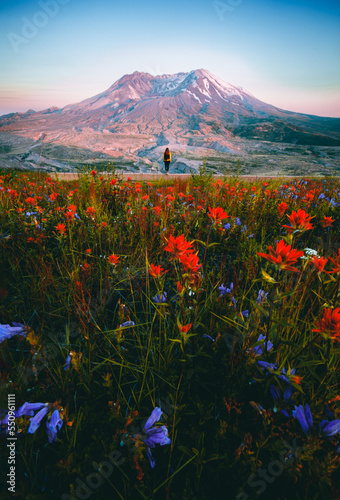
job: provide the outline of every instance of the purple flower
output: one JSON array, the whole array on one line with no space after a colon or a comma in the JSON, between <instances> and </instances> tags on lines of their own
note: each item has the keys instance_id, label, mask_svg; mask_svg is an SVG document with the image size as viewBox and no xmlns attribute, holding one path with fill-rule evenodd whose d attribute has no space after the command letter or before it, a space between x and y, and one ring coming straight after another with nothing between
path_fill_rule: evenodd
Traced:
<instances>
[{"instance_id":1,"label":"purple flower","mask_svg":"<svg viewBox=\"0 0 340 500\"><path fill-rule=\"evenodd\" d=\"M149 447L148 446L146 451L147 455L147 456L150 462L150 465L152 469L155 467L156 463L155 459L152 456L152 455L151 451Z\"/></svg>"},{"instance_id":2,"label":"purple flower","mask_svg":"<svg viewBox=\"0 0 340 500\"><path fill-rule=\"evenodd\" d=\"M160 408L156 407L147 421L144 427L144 433L148 436L143 440L150 448L154 448L157 443L162 446L167 445L171 442L170 438L168 436L168 430L166 426L151 427L157 421L158 421L163 413Z\"/></svg>"},{"instance_id":3,"label":"purple flower","mask_svg":"<svg viewBox=\"0 0 340 500\"><path fill-rule=\"evenodd\" d=\"M288 386L285 391L283 397L285 401L288 401L291 397L294 391L294 388L290 386Z\"/></svg>"},{"instance_id":4,"label":"purple flower","mask_svg":"<svg viewBox=\"0 0 340 500\"><path fill-rule=\"evenodd\" d=\"M28 433L32 433L32 434L37 430L40 425L41 421L47 413L48 411L48 407L46 406L40 410L34 417L30 418L31 423L30 424L28 431Z\"/></svg>"},{"instance_id":5,"label":"purple flower","mask_svg":"<svg viewBox=\"0 0 340 500\"><path fill-rule=\"evenodd\" d=\"M290 418L290 416L286 408L282 408L281 410L282 414L288 418Z\"/></svg>"},{"instance_id":6,"label":"purple flower","mask_svg":"<svg viewBox=\"0 0 340 500\"><path fill-rule=\"evenodd\" d=\"M306 435L309 435L310 432L313 428L313 421L311 412L309 407L307 403L304 410L303 405L299 405L299 407L295 407L295 411L293 411L293 416L297 419Z\"/></svg>"},{"instance_id":7,"label":"purple flower","mask_svg":"<svg viewBox=\"0 0 340 500\"><path fill-rule=\"evenodd\" d=\"M236 216L235 223L238 227L239 226L241 225L241 222L239 218L237 217Z\"/></svg>"},{"instance_id":8,"label":"purple flower","mask_svg":"<svg viewBox=\"0 0 340 500\"><path fill-rule=\"evenodd\" d=\"M277 370L277 364L275 363L271 363L264 361L259 360L255 362L262 368L264 368L268 370Z\"/></svg>"},{"instance_id":9,"label":"purple flower","mask_svg":"<svg viewBox=\"0 0 340 500\"><path fill-rule=\"evenodd\" d=\"M232 301L235 311L236 309L236 304L237 302L235 298L233 297L232 296Z\"/></svg>"},{"instance_id":10,"label":"purple flower","mask_svg":"<svg viewBox=\"0 0 340 500\"><path fill-rule=\"evenodd\" d=\"M231 228L231 224L229 223L228 223L224 225L224 229L227 230L229 230Z\"/></svg>"},{"instance_id":11,"label":"purple flower","mask_svg":"<svg viewBox=\"0 0 340 500\"><path fill-rule=\"evenodd\" d=\"M30 403L26 402L17 410L16 414L16 418L18 418L25 415L32 416L34 415L34 411L39 410L40 410L46 406L46 403Z\"/></svg>"},{"instance_id":12,"label":"purple flower","mask_svg":"<svg viewBox=\"0 0 340 500\"><path fill-rule=\"evenodd\" d=\"M286 375L286 370L284 367L281 371L281 375L278 375L278 379L279 378L284 381L288 384L292 384L291 383L289 379ZM296 371L294 368L290 370L290 374L293 375L295 375Z\"/></svg>"},{"instance_id":13,"label":"purple flower","mask_svg":"<svg viewBox=\"0 0 340 500\"><path fill-rule=\"evenodd\" d=\"M204 333L203 338L208 338L212 341L214 342L214 339L209 335L205 334Z\"/></svg>"},{"instance_id":14,"label":"purple flower","mask_svg":"<svg viewBox=\"0 0 340 500\"><path fill-rule=\"evenodd\" d=\"M270 388L271 395L275 401L279 401L280 399L280 394L277 388L272 384L271 383Z\"/></svg>"},{"instance_id":15,"label":"purple flower","mask_svg":"<svg viewBox=\"0 0 340 500\"><path fill-rule=\"evenodd\" d=\"M167 299L167 293L165 292L161 293L163 294L158 294L154 297L153 298L154 302L159 303L165 303Z\"/></svg>"},{"instance_id":16,"label":"purple flower","mask_svg":"<svg viewBox=\"0 0 340 500\"><path fill-rule=\"evenodd\" d=\"M253 348L253 352L254 352L256 356L263 354L262 345L258 345ZM267 352L271 350L273 347L273 345L270 340L268 340L267 345ZM264 335L260 334L257 340L257 342L261 341L265 341L266 337Z\"/></svg>"},{"instance_id":17,"label":"purple flower","mask_svg":"<svg viewBox=\"0 0 340 500\"><path fill-rule=\"evenodd\" d=\"M120 325L120 327L130 327L135 326L135 323L132 321L127 321Z\"/></svg>"},{"instance_id":18,"label":"purple flower","mask_svg":"<svg viewBox=\"0 0 340 500\"><path fill-rule=\"evenodd\" d=\"M0 324L0 343L1 343L6 339L13 337L15 335L26 336L25 326L19 323L13 323L14 326Z\"/></svg>"},{"instance_id":19,"label":"purple flower","mask_svg":"<svg viewBox=\"0 0 340 500\"><path fill-rule=\"evenodd\" d=\"M65 362L64 369L66 371L70 368L71 358L71 353L69 353L68 357L67 357Z\"/></svg>"},{"instance_id":20,"label":"purple flower","mask_svg":"<svg viewBox=\"0 0 340 500\"><path fill-rule=\"evenodd\" d=\"M319 429L322 436L325 437L331 437L340 432L340 420L334 420L330 422L326 420L323 420L319 425Z\"/></svg>"},{"instance_id":21,"label":"purple flower","mask_svg":"<svg viewBox=\"0 0 340 500\"><path fill-rule=\"evenodd\" d=\"M56 409L53 413L50 420L51 421L47 420L46 424L49 443L51 443L56 440L57 436L57 431L60 430L63 424L62 420L60 418L59 411Z\"/></svg>"},{"instance_id":22,"label":"purple flower","mask_svg":"<svg viewBox=\"0 0 340 500\"><path fill-rule=\"evenodd\" d=\"M230 286L230 288L226 288L223 283L219 288L218 288L220 292L220 297L221 297L226 294L228 293L229 294L232 292L233 288L233 283L231 283Z\"/></svg>"},{"instance_id":23,"label":"purple flower","mask_svg":"<svg viewBox=\"0 0 340 500\"><path fill-rule=\"evenodd\" d=\"M242 316L245 316L243 317L248 318L249 314L249 310L246 310L241 312Z\"/></svg>"},{"instance_id":24,"label":"purple flower","mask_svg":"<svg viewBox=\"0 0 340 500\"><path fill-rule=\"evenodd\" d=\"M260 289L258 293L257 300L256 298L256 303L261 304L263 300L266 300L267 298L268 293L265 293L265 291Z\"/></svg>"}]
</instances>

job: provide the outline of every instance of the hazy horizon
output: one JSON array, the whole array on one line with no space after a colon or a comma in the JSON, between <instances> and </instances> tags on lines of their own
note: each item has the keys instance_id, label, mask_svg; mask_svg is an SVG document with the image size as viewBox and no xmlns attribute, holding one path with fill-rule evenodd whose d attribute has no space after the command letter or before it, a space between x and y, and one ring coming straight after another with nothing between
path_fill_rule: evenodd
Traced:
<instances>
[{"instance_id":1,"label":"hazy horizon","mask_svg":"<svg viewBox=\"0 0 340 500\"><path fill-rule=\"evenodd\" d=\"M160 4L152 0L144 4L133 0L126 4L114 4L108 0L89 1L71 0L3 0L2 4L0 61L3 72L0 85L0 115L32 109L38 111L54 106L63 107L103 92L122 76L138 71L153 74L171 74L204 68L228 83L242 87L259 99L280 108L301 113L331 117L340 117L340 3L336 1L257 1L243 0L170 2Z\"/></svg>"}]
</instances>

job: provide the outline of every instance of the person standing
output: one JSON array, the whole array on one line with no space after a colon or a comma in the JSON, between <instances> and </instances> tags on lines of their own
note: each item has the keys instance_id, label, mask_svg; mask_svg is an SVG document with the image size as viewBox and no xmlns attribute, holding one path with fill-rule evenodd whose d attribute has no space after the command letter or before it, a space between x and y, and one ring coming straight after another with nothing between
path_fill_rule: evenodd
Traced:
<instances>
[{"instance_id":1,"label":"person standing","mask_svg":"<svg viewBox=\"0 0 340 500\"><path fill-rule=\"evenodd\" d=\"M168 147L167 147L163 155L163 161L165 166L166 174L168 176L169 166L171 162L171 153Z\"/></svg>"}]
</instances>

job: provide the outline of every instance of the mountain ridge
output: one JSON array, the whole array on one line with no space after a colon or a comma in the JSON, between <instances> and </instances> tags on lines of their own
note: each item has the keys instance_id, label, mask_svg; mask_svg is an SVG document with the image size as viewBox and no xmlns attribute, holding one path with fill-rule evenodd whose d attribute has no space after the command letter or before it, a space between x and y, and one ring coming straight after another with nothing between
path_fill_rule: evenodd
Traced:
<instances>
[{"instance_id":1,"label":"mountain ridge","mask_svg":"<svg viewBox=\"0 0 340 500\"><path fill-rule=\"evenodd\" d=\"M120 78L104 91L81 101L60 108L52 106L42 111L29 110L25 113L12 113L0 116L0 137L9 134L13 143L20 137L39 142L44 135L44 144L66 148L81 149L88 150L94 158L101 155L107 158L125 157L137 159L152 155L158 158L160 145L168 144L183 151L194 148L197 155L205 156L208 150L240 155L249 141L256 141L285 144L320 146L340 146L340 118L327 118L287 111L259 100L244 88L225 82L204 68L186 72L158 75L136 71Z\"/></svg>"}]
</instances>

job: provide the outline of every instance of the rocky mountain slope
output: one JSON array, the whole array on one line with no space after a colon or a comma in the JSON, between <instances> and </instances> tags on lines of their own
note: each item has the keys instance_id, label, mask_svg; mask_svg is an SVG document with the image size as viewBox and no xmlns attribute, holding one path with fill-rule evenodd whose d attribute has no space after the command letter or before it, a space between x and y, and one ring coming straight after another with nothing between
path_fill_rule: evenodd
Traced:
<instances>
[{"instance_id":1,"label":"rocky mountain slope","mask_svg":"<svg viewBox=\"0 0 340 500\"><path fill-rule=\"evenodd\" d=\"M40 163L59 169L74 169L77 162L84 163L99 161L125 161L132 165L149 168L161 161L165 144L178 153L183 164L184 153L191 153L194 159L214 155L233 155L242 156L247 148L248 141L292 144L297 146L340 147L340 119L319 117L286 111L262 102L245 90L223 81L206 70L201 69L187 73L153 76L147 73L136 72L122 77L104 92L75 104L70 104L61 109L54 107L38 112L30 110L25 113L14 113L0 116L0 166L9 161L20 161L20 155L26 155L24 160L36 164L39 147L44 148L40 155Z\"/></svg>"}]
</instances>

